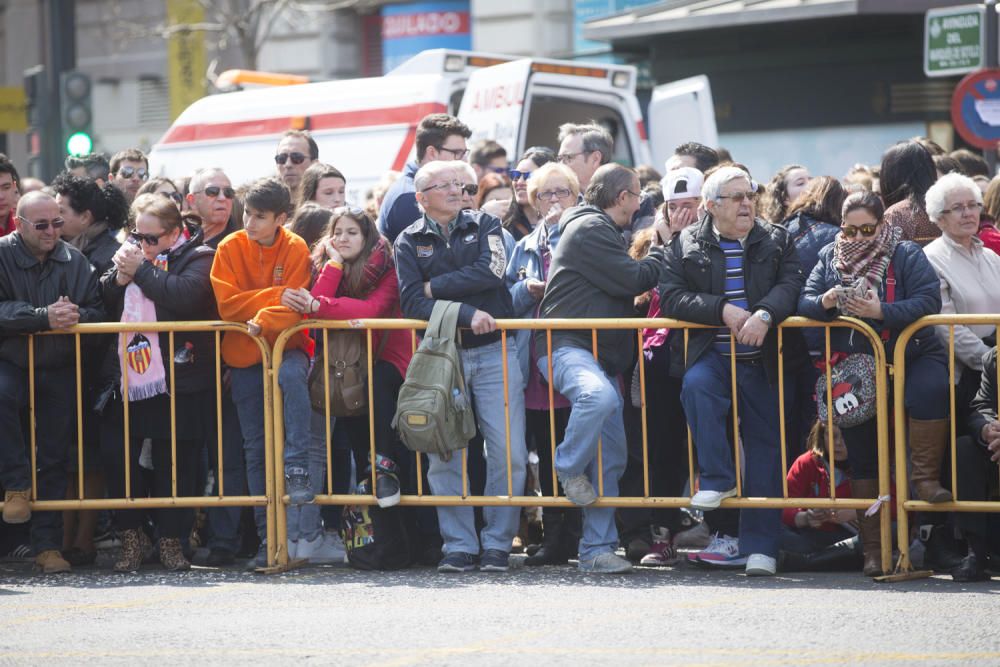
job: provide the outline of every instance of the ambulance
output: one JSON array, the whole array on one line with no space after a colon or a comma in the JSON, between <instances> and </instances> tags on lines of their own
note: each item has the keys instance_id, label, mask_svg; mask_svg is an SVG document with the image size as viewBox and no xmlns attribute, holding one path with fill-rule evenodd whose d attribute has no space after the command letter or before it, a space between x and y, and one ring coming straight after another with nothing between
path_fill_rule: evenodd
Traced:
<instances>
[{"instance_id":1,"label":"ambulance","mask_svg":"<svg viewBox=\"0 0 1000 667\"><path fill-rule=\"evenodd\" d=\"M653 92L648 110L649 133L636 96L637 70L634 66L563 61L437 49L420 53L382 77L330 81L266 87L212 95L195 102L180 115L149 153L150 169L153 176L183 177L202 167L221 167L236 186L276 172L273 157L281 134L288 129L308 129L318 144L320 160L338 168L346 175L349 201L361 203L366 193L388 170L402 170L406 162L415 158L415 134L418 123L426 114L444 112L456 115L474 131L469 143L488 138L503 144L513 162L528 147L542 145L558 149L558 127L564 123L596 121L608 129L614 138L614 160L627 165L651 164L660 170L676 145L690 139L716 146L717 137L709 83L703 76L659 86Z\"/></svg>"}]
</instances>

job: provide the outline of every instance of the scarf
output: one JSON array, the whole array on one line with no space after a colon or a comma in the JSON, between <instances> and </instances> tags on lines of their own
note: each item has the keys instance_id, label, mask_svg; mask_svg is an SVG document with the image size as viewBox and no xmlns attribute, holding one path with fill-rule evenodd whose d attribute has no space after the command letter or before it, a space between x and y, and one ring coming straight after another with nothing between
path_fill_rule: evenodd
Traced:
<instances>
[{"instance_id":1,"label":"scarf","mask_svg":"<svg viewBox=\"0 0 1000 667\"><path fill-rule=\"evenodd\" d=\"M92 223L86 230L75 238L68 242L82 253L86 253L92 242L107 230L108 226L106 222L102 221Z\"/></svg>"},{"instance_id":2,"label":"scarf","mask_svg":"<svg viewBox=\"0 0 1000 667\"><path fill-rule=\"evenodd\" d=\"M123 352L127 364L122 374L127 373L128 389L128 401L138 401L148 399L167 392L167 380L159 340L159 335L155 332L124 332L119 335L119 359ZM125 291L123 311L120 321L124 323L157 321L156 308L154 302L144 295L140 287L133 281L128 284ZM160 254L152 261L153 266L163 271L168 271L169 255L189 239L189 234L185 228L168 251Z\"/></svg>"},{"instance_id":3,"label":"scarf","mask_svg":"<svg viewBox=\"0 0 1000 667\"><path fill-rule=\"evenodd\" d=\"M896 247L902 237L902 229L887 223L883 223L880 231L874 238L853 240L849 239L841 232L836 236L833 255L834 266L840 275L844 286L850 287L855 286L862 280L867 281L867 286L863 286L865 293L868 288L874 288L878 291L887 268L893 256Z\"/></svg>"},{"instance_id":4,"label":"scarf","mask_svg":"<svg viewBox=\"0 0 1000 667\"><path fill-rule=\"evenodd\" d=\"M336 297L342 297L363 298L373 291L387 272L394 269L394 263L390 254L388 243L384 237L380 237L370 254L362 270L361 281L356 294L348 294L348 281L342 279L337 290Z\"/></svg>"}]
</instances>

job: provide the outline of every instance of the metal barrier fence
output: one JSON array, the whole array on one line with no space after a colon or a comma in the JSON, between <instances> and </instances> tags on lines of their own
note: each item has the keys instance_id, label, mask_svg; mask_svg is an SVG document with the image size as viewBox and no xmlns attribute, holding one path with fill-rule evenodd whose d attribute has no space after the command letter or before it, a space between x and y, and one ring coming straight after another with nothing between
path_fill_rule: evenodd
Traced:
<instances>
[{"instance_id":1,"label":"metal barrier fence","mask_svg":"<svg viewBox=\"0 0 1000 667\"><path fill-rule=\"evenodd\" d=\"M961 501L961 490L958 486L958 469L956 427L956 384L955 325L986 325L997 327L1000 323L1000 314L982 315L927 315L907 327L899 335L893 355L895 454L897 519L897 538L900 555L896 570L901 574L911 573L913 569L909 555L910 533L908 511L937 512L1000 512L1000 501ZM932 503L911 499L908 466L907 428L904 391L906 378L905 355L907 345L917 331L930 326L946 326L948 330L948 360L950 441L949 456L951 463L951 489L954 498L952 502Z\"/></svg>"},{"instance_id":2,"label":"metal barrier fence","mask_svg":"<svg viewBox=\"0 0 1000 667\"><path fill-rule=\"evenodd\" d=\"M264 395L266 495L227 496L225 492L222 409L223 374L220 349L222 334L250 336L246 325L219 321L194 322L108 323L81 324L64 331L46 332L27 336L29 437L30 445L31 483L30 507L34 511L216 507L235 506L266 507L269 563L275 563L275 525L273 435L271 401L271 352L264 340L251 336L261 351ZM168 332L168 359L176 366L174 337L177 332L206 332L214 334L214 382L218 467L218 494L211 496L177 496L177 449L176 372L169 372L170 383L168 388L171 430L171 495L167 497L132 497L130 401L122 399L125 489L124 498L86 498L84 492L84 404L91 406L96 396L85 396L84 386L82 336L121 335L137 332ZM35 345L39 336L72 336L74 340L75 390L77 481L78 495L77 499L37 500L37 471ZM128 377L126 372L122 377L121 396L128 397ZM124 369L127 365L125 345L121 345L120 367Z\"/></svg>"},{"instance_id":3,"label":"metal barrier fence","mask_svg":"<svg viewBox=\"0 0 1000 667\"><path fill-rule=\"evenodd\" d=\"M641 350L644 328L684 329L685 351L691 329L718 328L667 319L629 319L496 320L501 336L505 413L509 424L507 361L508 349L508 332L522 330L545 331L549 377L552 377L552 332L558 330L590 330L595 359L597 355L597 332L605 330L634 330ZM524 489L512 489L510 435L508 427L506 447L507 494L499 496L471 495L469 491L467 464L468 449L462 449L462 496L439 496L428 494L423 485L423 457L415 455L417 494L402 495L400 505L445 506L510 506L573 507L569 500L560 496L554 466L552 470L553 496L524 495ZM879 497L884 499L890 496L887 389L888 385L884 349L880 337L859 319L843 318L827 323L792 316L778 328L779 350L783 348L785 330L793 328L818 327L825 329L825 347L830 358L830 328L850 328L866 337L871 344L877 369L878 479ZM780 455L783 496L774 498L744 497L740 468L739 438L733 437L734 463L737 479L737 497L725 500L722 506L737 508L785 508L866 509L878 502L879 498L836 498L835 484L830 483L830 498L789 498L786 477L788 466L786 446L784 359L779 353L779 401ZM347 321L309 320L283 332L275 342L272 359L274 369L280 368L286 344L297 332L310 329L320 332L323 349L327 346L330 330L351 330L363 332L366 340L368 377L373 377L372 330L410 330L413 349L417 347L417 331L427 326L424 321L400 319L369 319ZM603 475L598 473L598 507L689 507L690 497L658 497L650 495L649 472L649 447L646 420L648 400L655 402L656 397L646 397L645 368L640 364L639 378L641 391L643 475L643 496L603 496ZM327 475L325 492L316 496L315 503L331 505L370 505L376 503L375 495L335 494L332 488L331 421L328 378L325 416ZM276 469L275 482L277 496L287 505L281 464L284 456L284 430L281 391L275 371L272 375L275 415L273 422ZM888 572L891 567L891 516L887 510L880 513L882 571ZM285 512L278 511L276 518L279 566L287 564ZM739 433L739 409L736 380L735 355L731 355L733 434ZM827 375L828 450L832 470L834 458L830 379ZM551 456L554 463L556 442L552 384L548 383ZM693 481L695 454L691 435L688 429L689 473ZM375 456L374 422L369 418L369 450L373 461ZM602 444L598 440L597 469L601 471ZM368 403L373 406L373 385L368 382ZM372 469L371 488L374 494L376 473ZM730 334L731 349L735 351L735 338Z\"/></svg>"}]
</instances>

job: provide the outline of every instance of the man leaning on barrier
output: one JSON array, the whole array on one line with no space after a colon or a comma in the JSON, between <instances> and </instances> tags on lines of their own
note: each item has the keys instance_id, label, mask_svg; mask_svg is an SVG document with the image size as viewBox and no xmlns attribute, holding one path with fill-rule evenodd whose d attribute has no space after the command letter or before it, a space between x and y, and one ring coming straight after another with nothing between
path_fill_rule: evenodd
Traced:
<instances>
[{"instance_id":1,"label":"man leaning on barrier","mask_svg":"<svg viewBox=\"0 0 1000 667\"><path fill-rule=\"evenodd\" d=\"M28 504L32 485L31 460L21 425L22 412L29 404L28 334L65 329L78 323L99 322L104 316L98 291L97 275L84 255L59 238L63 223L56 200L48 194L33 191L20 199L16 213L16 232L0 240L0 429L5 434L0 440L0 479L5 489L3 520L8 523L24 523L32 517ZM76 420L74 341L71 336L46 336L34 340L34 355L36 471L36 500L63 500L67 484L66 459ZM37 568L46 573L69 571L70 567L58 551L62 543L62 516L60 511L38 513L33 522L31 533Z\"/></svg>"},{"instance_id":2,"label":"man leaning on barrier","mask_svg":"<svg viewBox=\"0 0 1000 667\"><path fill-rule=\"evenodd\" d=\"M637 261L628 256L622 229L630 223L640 201L638 177L633 170L613 163L597 168L584 195L586 205L569 209L559 220L560 242L553 254L551 272L541 305L542 318L623 317L634 315L633 297L653 288L660 278L663 255L661 247L653 247L644 259ZM633 364L635 352L634 330L607 330L598 332L596 360L593 353L590 329L554 331L552 337L552 380L554 388L573 403L563 442L556 448L555 467L567 498L577 505L589 506L598 499L594 484L603 481L602 496L618 496L618 482L626 467L627 450L619 376ZM583 533L579 549L579 568L585 571L605 573L631 572L631 564L614 553L618 543L614 507L584 508ZM537 362L542 375L548 376L548 357L545 353ZM546 336L544 330L536 334L536 348L545 350ZM600 472L598 468L598 439L601 443ZM660 222L665 237L666 225ZM660 246L660 236L653 245Z\"/></svg>"},{"instance_id":3,"label":"man leaning on barrier","mask_svg":"<svg viewBox=\"0 0 1000 667\"><path fill-rule=\"evenodd\" d=\"M506 444L509 426L510 488L515 496L524 493L526 461L523 383L514 336L507 341L507 395L510 424L506 420L504 404L504 377L500 336L494 317L513 317L512 299L504 284L506 253L500 220L483 212L461 210L465 163L434 161L422 166L414 178L417 201L424 215L399 234L395 246L402 312L407 317L429 320L436 299L460 302L459 326L464 328L458 341L466 384L472 396L478 425L486 440L487 476L485 494L491 496L508 495ZM474 569L481 544L475 533L473 507L437 507L444 557L437 568L442 572L466 572ZM479 565L481 571L507 571L512 542L519 525L520 507L488 507L483 510L486 523L481 536L483 552ZM455 496L463 494L463 456L455 455L448 461L431 454L428 478L434 494Z\"/></svg>"},{"instance_id":4,"label":"man leaning on barrier","mask_svg":"<svg viewBox=\"0 0 1000 667\"><path fill-rule=\"evenodd\" d=\"M717 508L722 500L737 494L733 452L724 417L732 406L732 355L730 333L735 335L735 365L739 432L732 435L742 441L746 462L743 491L746 496L776 497L782 495L777 374L777 325L795 312L803 280L794 246L783 228L754 219L755 186L746 172L736 167L722 167L705 181L701 194L707 214L680 233L667 252L666 267L660 287L666 317L718 327L690 330L681 398L696 447L700 473L700 490L692 499L692 507L708 511ZM774 575L781 524L780 509L747 509L740 512L740 552L748 556L746 571L749 575ZM804 351L801 335L795 330L784 333L785 364L792 362L796 345ZM678 352L671 358L684 359L683 335L671 339Z\"/></svg>"}]
</instances>

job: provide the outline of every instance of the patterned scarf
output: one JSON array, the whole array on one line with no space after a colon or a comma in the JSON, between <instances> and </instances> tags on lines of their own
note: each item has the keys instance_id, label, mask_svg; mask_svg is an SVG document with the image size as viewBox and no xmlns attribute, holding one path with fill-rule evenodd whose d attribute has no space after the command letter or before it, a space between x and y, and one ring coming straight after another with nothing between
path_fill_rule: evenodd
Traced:
<instances>
[{"instance_id":1,"label":"patterned scarf","mask_svg":"<svg viewBox=\"0 0 1000 667\"><path fill-rule=\"evenodd\" d=\"M856 240L848 239L841 231L835 239L833 258L834 266L840 275L844 286L853 287L860 280L866 280L869 287L878 290L896 248L902 237L902 229L884 222L878 234L872 238L863 238L859 236Z\"/></svg>"},{"instance_id":2,"label":"patterned scarf","mask_svg":"<svg viewBox=\"0 0 1000 667\"><path fill-rule=\"evenodd\" d=\"M394 264L389 249L388 243L385 238L380 237L370 254L363 268L362 279L356 294L348 294L348 281L342 279L338 287L336 297L348 296L354 298L364 298L374 290L384 275L389 271L394 269Z\"/></svg>"}]
</instances>

